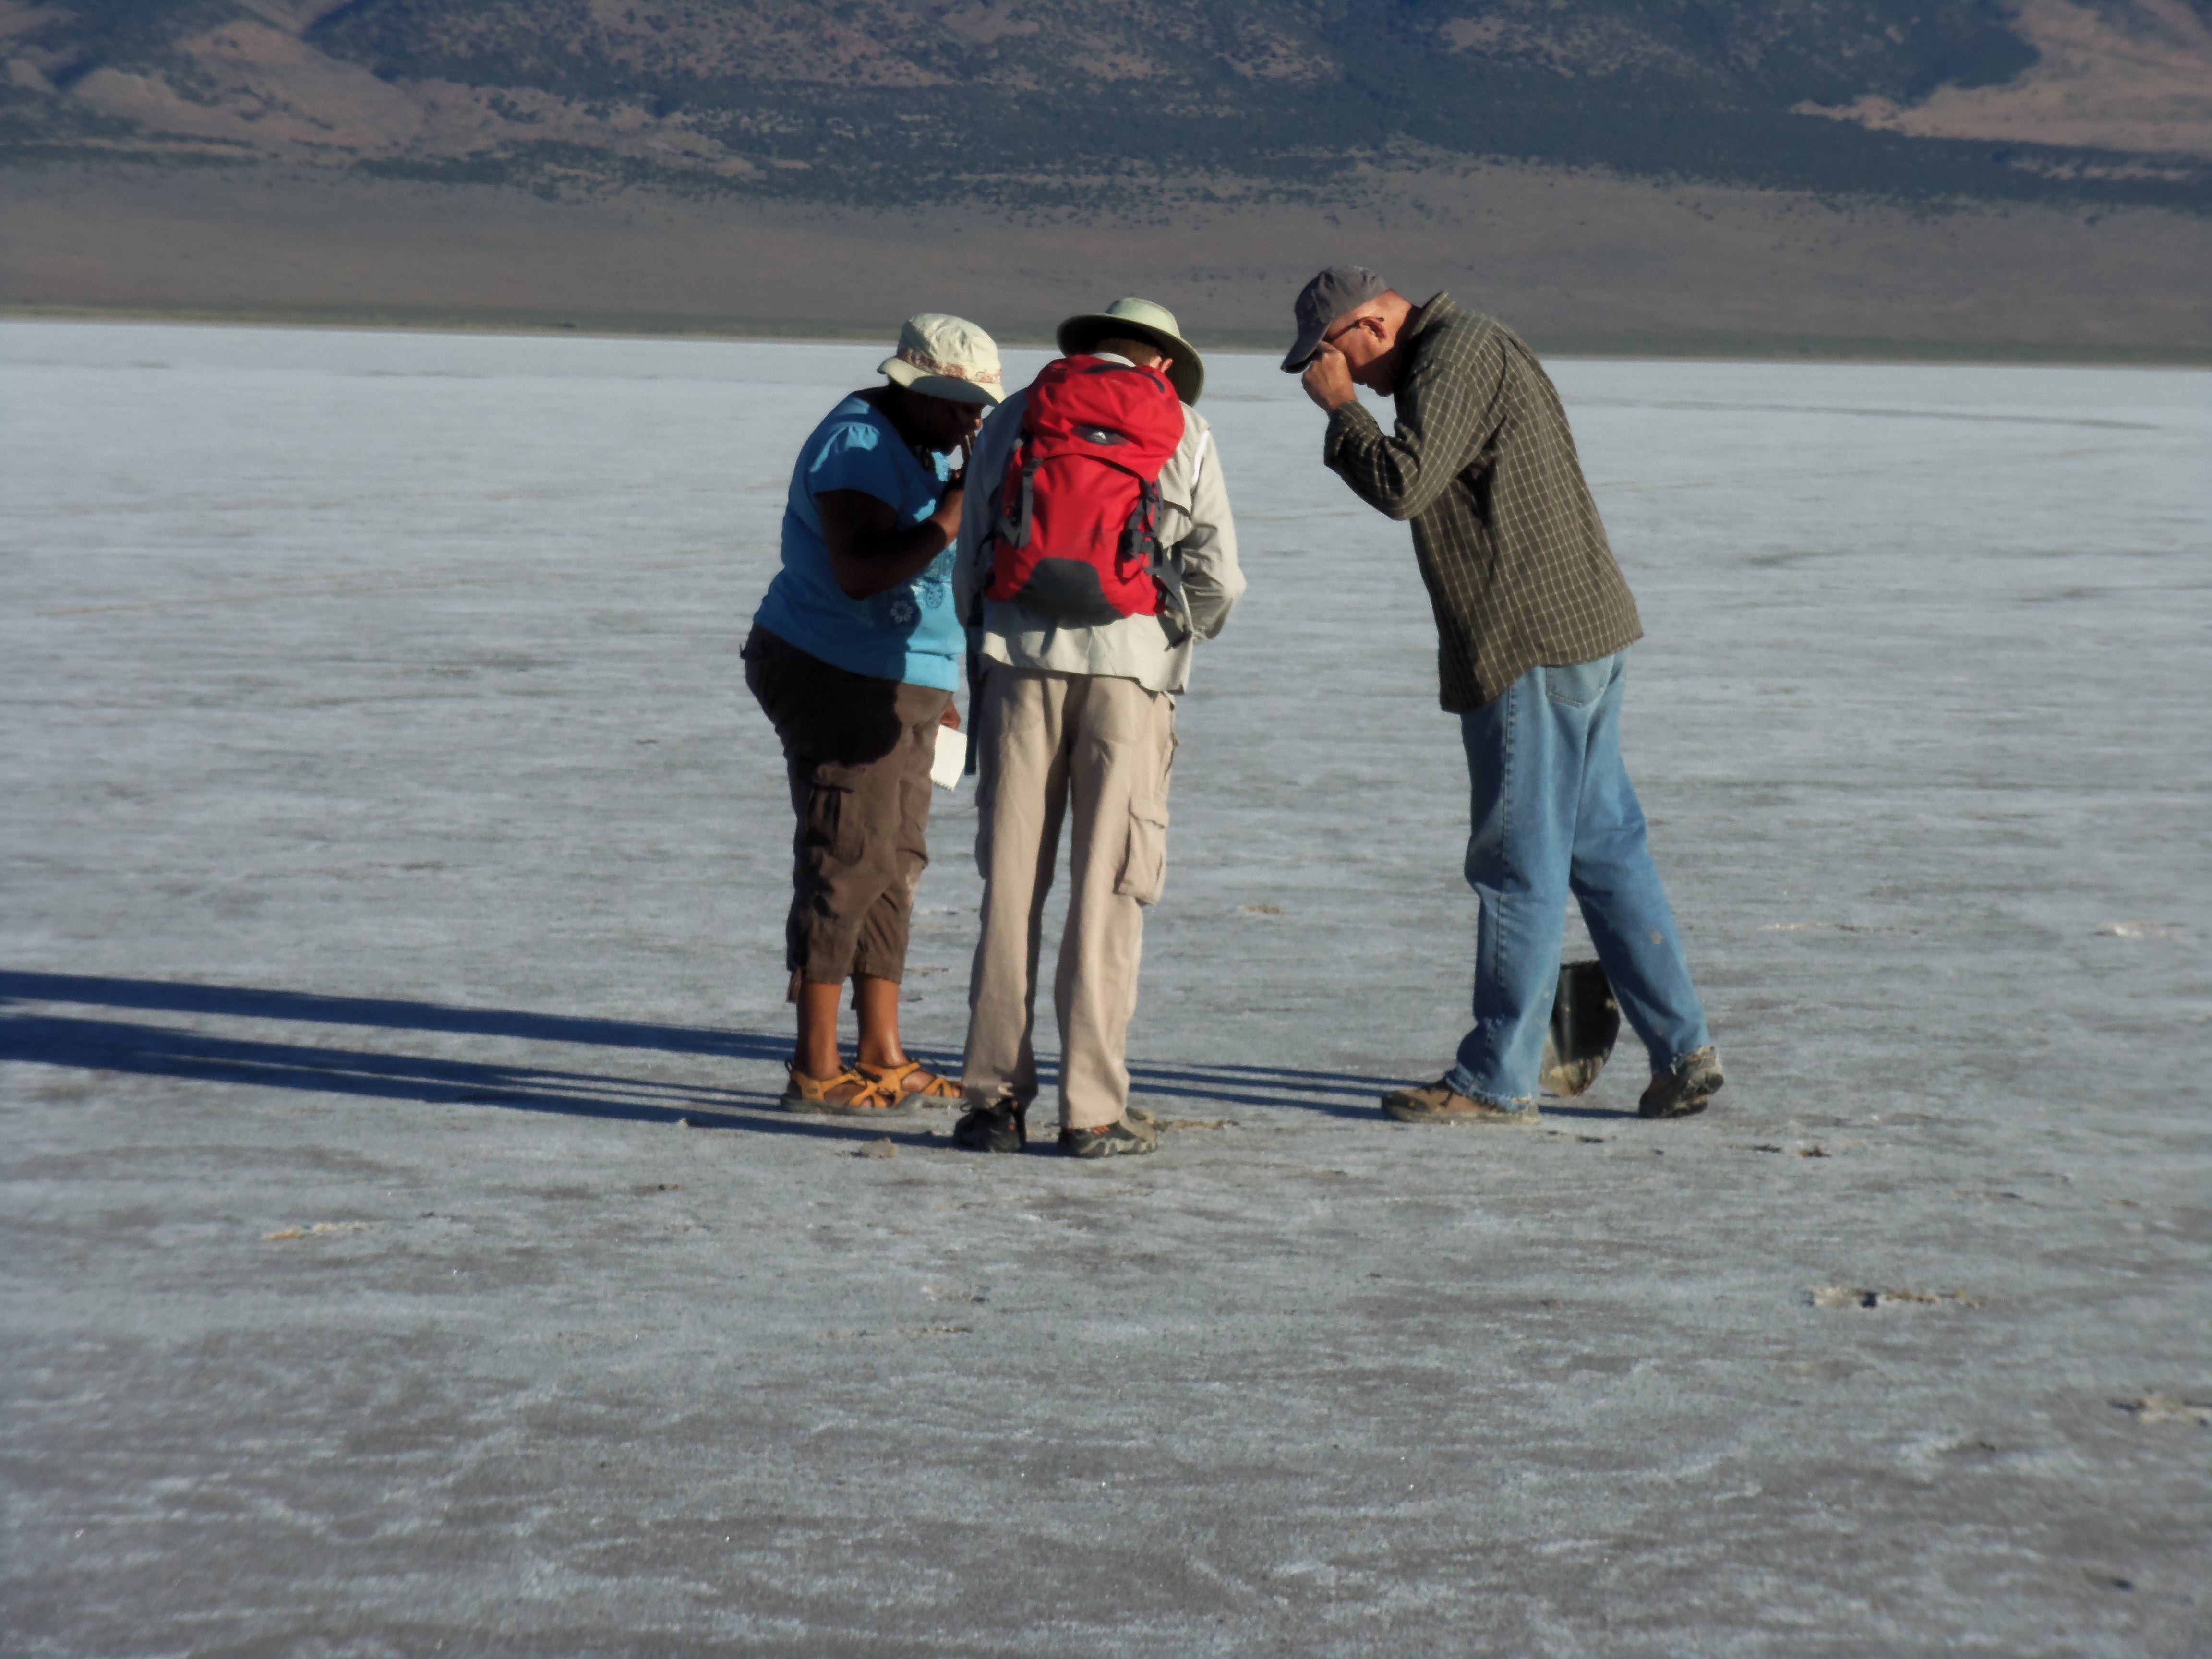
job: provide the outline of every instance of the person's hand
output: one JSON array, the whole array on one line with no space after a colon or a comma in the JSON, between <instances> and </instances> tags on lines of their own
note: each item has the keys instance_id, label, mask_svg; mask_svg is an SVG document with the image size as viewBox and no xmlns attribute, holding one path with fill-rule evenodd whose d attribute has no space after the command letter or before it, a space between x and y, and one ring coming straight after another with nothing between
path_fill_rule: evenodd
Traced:
<instances>
[{"instance_id":1,"label":"person's hand","mask_svg":"<svg viewBox=\"0 0 2212 1659\"><path fill-rule=\"evenodd\" d=\"M1330 412L1356 399L1357 393L1346 358L1335 346L1323 342L1301 377L1301 383L1310 398L1325 411Z\"/></svg>"},{"instance_id":2,"label":"person's hand","mask_svg":"<svg viewBox=\"0 0 2212 1659\"><path fill-rule=\"evenodd\" d=\"M949 702L940 719L939 724L943 726L957 730L960 729L960 720L957 706Z\"/></svg>"},{"instance_id":3,"label":"person's hand","mask_svg":"<svg viewBox=\"0 0 2212 1659\"><path fill-rule=\"evenodd\" d=\"M948 544L957 538L964 502L964 468L943 483L941 495L929 520L943 532Z\"/></svg>"}]
</instances>

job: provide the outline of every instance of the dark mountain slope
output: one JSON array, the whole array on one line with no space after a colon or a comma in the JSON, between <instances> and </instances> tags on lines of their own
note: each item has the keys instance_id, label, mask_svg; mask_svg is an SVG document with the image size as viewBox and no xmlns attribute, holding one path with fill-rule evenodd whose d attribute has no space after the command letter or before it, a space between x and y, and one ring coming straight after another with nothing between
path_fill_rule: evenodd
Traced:
<instances>
[{"instance_id":1,"label":"dark mountain slope","mask_svg":"<svg viewBox=\"0 0 2212 1659\"><path fill-rule=\"evenodd\" d=\"M2002 87L2035 71L2039 49L1999 0L1583 0L1572 6L1517 0L959 0L955 3L777 0L358 0L339 4L270 0L80 0L79 3L0 6L0 47L13 57L0 137L16 154L303 160L381 173L589 191L619 180L879 205L954 195L1030 206L1197 187L1249 196L1326 191L1356 163L1494 157L1629 173L1906 199L2036 198L2212 204L2204 158L1879 131L1813 110L1911 107L1942 91ZM2150 7L2203 23L2212 0L2115 0L2113 17Z\"/></svg>"}]
</instances>

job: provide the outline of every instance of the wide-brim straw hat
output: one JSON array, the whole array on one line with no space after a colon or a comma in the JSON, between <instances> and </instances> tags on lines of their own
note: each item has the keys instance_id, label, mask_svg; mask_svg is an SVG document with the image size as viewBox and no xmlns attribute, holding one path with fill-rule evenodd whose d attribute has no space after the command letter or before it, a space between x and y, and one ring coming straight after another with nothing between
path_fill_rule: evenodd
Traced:
<instances>
[{"instance_id":1,"label":"wide-brim straw hat","mask_svg":"<svg viewBox=\"0 0 2212 1659\"><path fill-rule=\"evenodd\" d=\"M1063 355L1074 356L1093 351L1100 341L1117 336L1146 340L1168 355L1170 362L1165 372L1182 403L1195 405L1202 391L1205 377L1203 362L1195 348L1181 336L1176 317L1164 307L1139 297L1117 298L1103 312L1072 316L1059 325L1056 342Z\"/></svg>"},{"instance_id":2,"label":"wide-brim straw hat","mask_svg":"<svg viewBox=\"0 0 2212 1659\"><path fill-rule=\"evenodd\" d=\"M902 325L896 351L879 366L879 371L892 381L917 393L957 403L994 404L1003 400L1003 385L1000 356L994 339L981 328L962 318L943 313L922 313L908 318Z\"/></svg>"}]
</instances>

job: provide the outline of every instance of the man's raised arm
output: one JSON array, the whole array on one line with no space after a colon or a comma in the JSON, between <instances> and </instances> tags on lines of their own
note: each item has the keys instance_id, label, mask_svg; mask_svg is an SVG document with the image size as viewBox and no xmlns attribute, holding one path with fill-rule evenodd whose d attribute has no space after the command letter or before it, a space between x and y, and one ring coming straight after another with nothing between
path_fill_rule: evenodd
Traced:
<instances>
[{"instance_id":1,"label":"man's raised arm","mask_svg":"<svg viewBox=\"0 0 2212 1659\"><path fill-rule=\"evenodd\" d=\"M1494 337L1483 341L1471 364L1441 364L1430 354L1419 354L1395 390L1397 414L1394 432L1385 434L1373 414L1359 403L1346 374L1344 400L1331 406L1324 441L1324 461L1364 500L1394 520L1408 520L1431 506L1480 451L1498 426L1497 398L1504 368L1502 349ZM1309 380L1323 380L1333 348L1322 347Z\"/></svg>"}]
</instances>

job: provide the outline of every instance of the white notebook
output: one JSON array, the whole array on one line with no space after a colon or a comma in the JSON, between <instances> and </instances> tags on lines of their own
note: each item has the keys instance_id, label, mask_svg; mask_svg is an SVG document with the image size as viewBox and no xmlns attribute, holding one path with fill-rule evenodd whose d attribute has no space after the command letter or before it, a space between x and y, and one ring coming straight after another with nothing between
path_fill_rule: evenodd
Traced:
<instances>
[{"instance_id":1,"label":"white notebook","mask_svg":"<svg viewBox=\"0 0 2212 1659\"><path fill-rule=\"evenodd\" d=\"M964 733L956 728L940 726L938 730L931 776L936 786L949 791L956 787L963 772L969 743Z\"/></svg>"}]
</instances>

